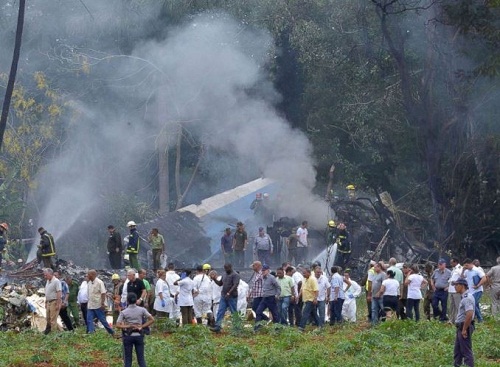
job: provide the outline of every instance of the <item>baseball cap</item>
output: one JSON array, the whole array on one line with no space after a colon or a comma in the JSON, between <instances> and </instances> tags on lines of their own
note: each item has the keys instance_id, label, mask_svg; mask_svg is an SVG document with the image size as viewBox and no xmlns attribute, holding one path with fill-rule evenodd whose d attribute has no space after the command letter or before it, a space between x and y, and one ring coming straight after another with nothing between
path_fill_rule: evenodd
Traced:
<instances>
[{"instance_id":1,"label":"baseball cap","mask_svg":"<svg viewBox=\"0 0 500 367\"><path fill-rule=\"evenodd\" d=\"M459 285L463 285L467 287L468 289L468 284L466 280L462 278L457 279L456 281L452 282L453 287L454 286Z\"/></svg>"},{"instance_id":2,"label":"baseball cap","mask_svg":"<svg viewBox=\"0 0 500 367\"><path fill-rule=\"evenodd\" d=\"M438 264L446 264L446 260L442 258L438 260Z\"/></svg>"},{"instance_id":3,"label":"baseball cap","mask_svg":"<svg viewBox=\"0 0 500 367\"><path fill-rule=\"evenodd\" d=\"M265 229L263 227L258 227L260 228L257 230L262 231Z\"/></svg>"},{"instance_id":4,"label":"baseball cap","mask_svg":"<svg viewBox=\"0 0 500 367\"><path fill-rule=\"evenodd\" d=\"M270 268L270 266L266 264L264 266L263 264L262 270L269 270Z\"/></svg>"}]
</instances>

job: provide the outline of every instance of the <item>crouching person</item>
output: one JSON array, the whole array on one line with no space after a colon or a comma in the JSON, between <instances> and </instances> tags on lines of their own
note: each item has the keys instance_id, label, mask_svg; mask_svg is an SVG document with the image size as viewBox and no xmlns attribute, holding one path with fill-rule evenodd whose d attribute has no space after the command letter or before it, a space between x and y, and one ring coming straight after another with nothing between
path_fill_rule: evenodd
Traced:
<instances>
[{"instance_id":1,"label":"crouching person","mask_svg":"<svg viewBox=\"0 0 500 367\"><path fill-rule=\"evenodd\" d=\"M144 354L144 329L150 326L154 321L153 316L144 308L136 305L137 297L135 293L127 293L127 299L128 307L119 314L116 327L122 330L122 335L124 354L124 367L132 367L132 351L135 346L137 360L140 367L145 367L146 365ZM142 320L146 320L145 324Z\"/></svg>"}]
</instances>

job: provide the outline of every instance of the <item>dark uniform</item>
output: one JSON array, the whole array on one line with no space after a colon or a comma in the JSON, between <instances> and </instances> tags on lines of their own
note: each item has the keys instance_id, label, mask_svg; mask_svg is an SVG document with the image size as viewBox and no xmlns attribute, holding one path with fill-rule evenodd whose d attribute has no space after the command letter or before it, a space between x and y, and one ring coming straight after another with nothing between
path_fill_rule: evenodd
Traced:
<instances>
[{"instance_id":1,"label":"dark uniform","mask_svg":"<svg viewBox=\"0 0 500 367\"><path fill-rule=\"evenodd\" d=\"M55 270L55 266L52 261L52 258L56 256L55 244L53 236L45 230L40 233L41 236L39 248L39 253L36 255L39 255L42 261L45 268L51 268Z\"/></svg>"},{"instance_id":2,"label":"dark uniform","mask_svg":"<svg viewBox=\"0 0 500 367\"><path fill-rule=\"evenodd\" d=\"M472 349L472 334L474 330L474 321L475 300L473 296L464 293L460 302L458 313L455 323L456 325L456 336L454 348L454 366L458 367L464 364L470 367L474 367L474 357ZM462 333L467 311L472 311L473 313L471 325L468 327L467 336L465 339Z\"/></svg>"},{"instance_id":3,"label":"dark uniform","mask_svg":"<svg viewBox=\"0 0 500 367\"><path fill-rule=\"evenodd\" d=\"M351 251L351 243L349 237L349 233L344 229L339 229L337 235L336 242L337 240L337 252L335 262L336 265L341 267L345 269L350 259Z\"/></svg>"},{"instance_id":4,"label":"dark uniform","mask_svg":"<svg viewBox=\"0 0 500 367\"><path fill-rule=\"evenodd\" d=\"M110 265L112 269L119 269L123 266L121 264L122 244L122 240L121 236L119 232L115 230L109 236L107 244L107 251L109 255L109 259Z\"/></svg>"}]
</instances>

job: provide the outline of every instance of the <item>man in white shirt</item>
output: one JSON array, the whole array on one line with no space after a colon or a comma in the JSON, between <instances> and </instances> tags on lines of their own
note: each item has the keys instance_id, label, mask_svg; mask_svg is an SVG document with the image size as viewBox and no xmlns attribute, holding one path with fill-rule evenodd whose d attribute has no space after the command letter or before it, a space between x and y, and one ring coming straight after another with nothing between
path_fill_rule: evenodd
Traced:
<instances>
[{"instance_id":1,"label":"man in white shirt","mask_svg":"<svg viewBox=\"0 0 500 367\"><path fill-rule=\"evenodd\" d=\"M175 265L172 263L168 263L167 268L166 276L165 280L170 290L172 295L174 296L178 293L179 289L177 285L173 284L181 278L175 271ZM180 306L174 302L172 306L172 310L169 315L169 318L176 321L178 325L181 321L179 320L181 315Z\"/></svg>"},{"instance_id":2,"label":"man in white shirt","mask_svg":"<svg viewBox=\"0 0 500 367\"><path fill-rule=\"evenodd\" d=\"M315 307L315 312L317 313L319 321L319 328L323 327L325 322L325 314L328 292L330 285L328 278L324 275L322 270L320 266L317 266L314 271L317 280L318 286L318 294L317 303Z\"/></svg>"},{"instance_id":3,"label":"man in white shirt","mask_svg":"<svg viewBox=\"0 0 500 367\"><path fill-rule=\"evenodd\" d=\"M55 276L53 270L50 268L46 268L42 271L46 280L45 291L45 297L46 319L47 323L44 333L46 335L52 331L57 331L58 327L57 320L62 303L62 288L60 280Z\"/></svg>"},{"instance_id":4,"label":"man in white shirt","mask_svg":"<svg viewBox=\"0 0 500 367\"><path fill-rule=\"evenodd\" d=\"M308 228L308 223L307 221L303 221L301 225L297 230L296 234L298 238L297 249L297 255L298 259L297 262L304 262L307 260L308 238L308 233L307 226Z\"/></svg>"},{"instance_id":5,"label":"man in white shirt","mask_svg":"<svg viewBox=\"0 0 500 367\"><path fill-rule=\"evenodd\" d=\"M88 271L88 297L89 297L87 313L87 333L92 333L95 331L94 324L94 318L97 318L101 323L109 334L113 335L114 331L107 322L105 314L106 305L105 304L107 292L103 282L97 277L97 273L94 269Z\"/></svg>"},{"instance_id":6,"label":"man in white shirt","mask_svg":"<svg viewBox=\"0 0 500 367\"><path fill-rule=\"evenodd\" d=\"M475 300L475 311L474 313L477 318L478 322L482 322L483 320L480 307L480 300L482 296L483 292L483 284L488 280L484 272L474 265L472 259L465 259L463 267L463 274L462 276L466 278L468 285L468 289L467 293L473 296Z\"/></svg>"}]
</instances>

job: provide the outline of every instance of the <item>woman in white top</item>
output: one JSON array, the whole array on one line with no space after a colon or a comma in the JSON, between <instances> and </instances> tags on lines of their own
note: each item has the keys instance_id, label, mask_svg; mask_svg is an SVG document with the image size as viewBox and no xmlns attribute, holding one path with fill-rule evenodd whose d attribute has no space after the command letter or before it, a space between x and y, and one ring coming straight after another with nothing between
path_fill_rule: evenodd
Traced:
<instances>
[{"instance_id":1,"label":"woman in white top","mask_svg":"<svg viewBox=\"0 0 500 367\"><path fill-rule=\"evenodd\" d=\"M155 301L153 307L156 312L157 317L161 318L163 317L168 318L170 313L172 309L172 300L170 291L168 283L166 281L166 274L165 270L158 270L157 273L158 279L155 288Z\"/></svg>"},{"instance_id":2,"label":"woman in white top","mask_svg":"<svg viewBox=\"0 0 500 367\"><path fill-rule=\"evenodd\" d=\"M383 301L384 311L386 311L386 317L390 317L390 314L387 314L387 312L393 312L397 311L398 307L398 301L399 289L400 285L398 281L394 279L395 275L395 271L389 270L387 272L388 279L383 280L380 290L377 294L378 299L383 296Z\"/></svg>"},{"instance_id":3,"label":"woman in white top","mask_svg":"<svg viewBox=\"0 0 500 367\"><path fill-rule=\"evenodd\" d=\"M188 270L181 274L181 278L173 284L179 286L179 290L175 298L177 303L180 308L182 319L182 324L187 325L192 324L194 316L193 307L194 302L192 293L194 288L194 282L190 277L191 271Z\"/></svg>"},{"instance_id":4,"label":"woman in white top","mask_svg":"<svg viewBox=\"0 0 500 367\"><path fill-rule=\"evenodd\" d=\"M419 307L420 301L422 297L421 289L426 287L428 283L419 272L418 266L414 264L411 268L411 270L405 280L404 284L408 286L407 309L407 315L409 319L413 319L413 314L412 310L416 311L415 312L415 320L419 322L420 316L420 312Z\"/></svg>"}]
</instances>

